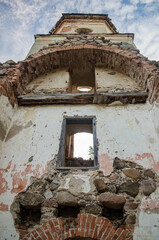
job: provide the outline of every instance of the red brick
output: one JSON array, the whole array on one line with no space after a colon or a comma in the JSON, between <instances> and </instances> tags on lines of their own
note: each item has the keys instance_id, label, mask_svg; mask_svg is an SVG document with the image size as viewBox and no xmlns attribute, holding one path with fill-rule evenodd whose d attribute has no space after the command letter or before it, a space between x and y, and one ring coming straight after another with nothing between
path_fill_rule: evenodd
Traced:
<instances>
[{"instance_id":1,"label":"red brick","mask_svg":"<svg viewBox=\"0 0 159 240\"><path fill-rule=\"evenodd\" d=\"M123 230L123 231L120 236L119 236L117 240L125 240L127 233L128 233L127 230Z\"/></svg>"},{"instance_id":2,"label":"red brick","mask_svg":"<svg viewBox=\"0 0 159 240\"><path fill-rule=\"evenodd\" d=\"M38 232L35 230L34 231L33 229L32 234L36 239L39 235Z\"/></svg>"},{"instance_id":3,"label":"red brick","mask_svg":"<svg viewBox=\"0 0 159 240\"><path fill-rule=\"evenodd\" d=\"M108 237L104 239L107 240L111 240L115 232L117 227L115 226L113 226L110 231L108 235L103 234L105 235L103 236L107 236Z\"/></svg>"},{"instance_id":4,"label":"red brick","mask_svg":"<svg viewBox=\"0 0 159 240\"><path fill-rule=\"evenodd\" d=\"M84 214L83 213L81 217L82 225L81 223L81 228L85 228L86 219L86 215Z\"/></svg>"},{"instance_id":5,"label":"red brick","mask_svg":"<svg viewBox=\"0 0 159 240\"><path fill-rule=\"evenodd\" d=\"M98 235L99 228L96 224L92 238L95 239L96 239Z\"/></svg>"},{"instance_id":6,"label":"red brick","mask_svg":"<svg viewBox=\"0 0 159 240\"><path fill-rule=\"evenodd\" d=\"M28 231L26 230L19 229L20 239L21 239L28 234Z\"/></svg>"},{"instance_id":7,"label":"red brick","mask_svg":"<svg viewBox=\"0 0 159 240\"><path fill-rule=\"evenodd\" d=\"M53 239L56 240L63 240L61 239L60 239L60 235L59 235L56 233L53 234Z\"/></svg>"},{"instance_id":8,"label":"red brick","mask_svg":"<svg viewBox=\"0 0 159 240\"><path fill-rule=\"evenodd\" d=\"M49 240L53 240L53 238L49 230L45 230L45 233Z\"/></svg>"},{"instance_id":9,"label":"red brick","mask_svg":"<svg viewBox=\"0 0 159 240\"><path fill-rule=\"evenodd\" d=\"M97 217L93 216L92 217L91 228L90 226L91 230L94 230L95 226L96 218Z\"/></svg>"},{"instance_id":10,"label":"red brick","mask_svg":"<svg viewBox=\"0 0 159 240\"><path fill-rule=\"evenodd\" d=\"M58 218L59 223L61 231L62 230L63 231L64 230L63 223L63 222L62 218Z\"/></svg>"},{"instance_id":11,"label":"red brick","mask_svg":"<svg viewBox=\"0 0 159 240\"><path fill-rule=\"evenodd\" d=\"M119 238L121 234L124 230L120 228L118 228L114 233L114 234L111 239L111 240L115 240L118 239L118 236Z\"/></svg>"},{"instance_id":12,"label":"red brick","mask_svg":"<svg viewBox=\"0 0 159 240\"><path fill-rule=\"evenodd\" d=\"M86 232L88 236L89 234L90 227L92 220L92 215L88 214L87 216L86 223Z\"/></svg>"},{"instance_id":13,"label":"red brick","mask_svg":"<svg viewBox=\"0 0 159 240\"><path fill-rule=\"evenodd\" d=\"M99 233L100 231L99 236L100 238L105 231L106 231L109 226L112 227L112 225L108 219L105 219L105 221L103 221L103 223L99 229Z\"/></svg>"},{"instance_id":14,"label":"red brick","mask_svg":"<svg viewBox=\"0 0 159 240\"><path fill-rule=\"evenodd\" d=\"M46 222L42 224L42 229L46 230L50 227L49 226L48 222Z\"/></svg>"},{"instance_id":15,"label":"red brick","mask_svg":"<svg viewBox=\"0 0 159 240\"><path fill-rule=\"evenodd\" d=\"M30 239L32 240L36 240L36 239L32 234L31 232Z\"/></svg>"},{"instance_id":16,"label":"red brick","mask_svg":"<svg viewBox=\"0 0 159 240\"><path fill-rule=\"evenodd\" d=\"M77 216L78 222L79 227L81 223L81 214L78 214Z\"/></svg>"},{"instance_id":17,"label":"red brick","mask_svg":"<svg viewBox=\"0 0 159 240\"><path fill-rule=\"evenodd\" d=\"M78 224L75 228L75 231L76 237L80 236L79 233L79 229Z\"/></svg>"},{"instance_id":18,"label":"red brick","mask_svg":"<svg viewBox=\"0 0 159 240\"><path fill-rule=\"evenodd\" d=\"M47 239L46 235L45 234L39 226L37 229L36 229L39 234L39 236L43 239Z\"/></svg>"},{"instance_id":19,"label":"red brick","mask_svg":"<svg viewBox=\"0 0 159 240\"><path fill-rule=\"evenodd\" d=\"M84 237L85 235L85 229L83 228L81 228L80 233L80 237Z\"/></svg>"},{"instance_id":20,"label":"red brick","mask_svg":"<svg viewBox=\"0 0 159 240\"><path fill-rule=\"evenodd\" d=\"M59 225L59 224L57 219L53 219L52 221L55 227Z\"/></svg>"},{"instance_id":21,"label":"red brick","mask_svg":"<svg viewBox=\"0 0 159 240\"><path fill-rule=\"evenodd\" d=\"M70 229L69 232L69 236L70 238L74 238L76 236L75 231L75 229Z\"/></svg>"},{"instance_id":22,"label":"red brick","mask_svg":"<svg viewBox=\"0 0 159 240\"><path fill-rule=\"evenodd\" d=\"M52 232L53 234L55 232L55 228L52 221L53 220L49 220L49 224Z\"/></svg>"}]
</instances>

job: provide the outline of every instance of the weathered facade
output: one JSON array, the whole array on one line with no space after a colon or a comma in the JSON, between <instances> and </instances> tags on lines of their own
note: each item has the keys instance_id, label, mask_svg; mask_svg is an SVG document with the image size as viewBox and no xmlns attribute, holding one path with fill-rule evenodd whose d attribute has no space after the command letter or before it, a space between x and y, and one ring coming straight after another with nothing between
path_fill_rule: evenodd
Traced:
<instances>
[{"instance_id":1,"label":"weathered facade","mask_svg":"<svg viewBox=\"0 0 159 240\"><path fill-rule=\"evenodd\" d=\"M151 62L140 54L133 42L133 34L129 33L123 34L118 32L107 15L97 14L64 14L48 35L35 35L35 41L26 59L16 64L12 60L0 65L0 158L1 162L0 177L0 239L109 239L116 240L131 239L142 240L151 239L158 240L159 232L159 107L159 67L157 62ZM78 158L74 156L74 135L81 132L86 132L91 134L93 138L93 156L89 159Z\"/></svg>"}]
</instances>

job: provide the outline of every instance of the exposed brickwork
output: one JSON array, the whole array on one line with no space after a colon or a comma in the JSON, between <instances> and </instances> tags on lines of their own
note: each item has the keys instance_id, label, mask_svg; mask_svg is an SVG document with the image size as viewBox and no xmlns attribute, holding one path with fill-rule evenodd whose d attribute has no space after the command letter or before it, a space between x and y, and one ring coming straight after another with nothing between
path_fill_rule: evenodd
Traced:
<instances>
[{"instance_id":1,"label":"exposed brickwork","mask_svg":"<svg viewBox=\"0 0 159 240\"><path fill-rule=\"evenodd\" d=\"M134 226L132 225L122 226L118 228L116 227L118 226L113 226L109 220L107 218L95 216L90 214L78 214L78 218L71 222L67 222L61 218L50 219L50 220L46 222L42 225L30 232L27 231L23 229L19 229L20 235L20 239L27 240L32 240L37 239L42 240L46 239L53 240L61 240L78 237L82 237L95 239L102 240L128 240L133 239L133 234Z\"/></svg>"},{"instance_id":2,"label":"exposed brickwork","mask_svg":"<svg viewBox=\"0 0 159 240\"><path fill-rule=\"evenodd\" d=\"M84 43L76 43L76 45L66 46L65 44L62 46L56 46L58 45L51 46L32 55L24 61L19 63L13 67L8 69L7 74L4 78L0 79L0 94L6 95L9 99L12 104L16 103L16 97L19 95L24 94L23 90L24 90L26 85L34 79L39 76L55 69L65 67L69 67L70 61L73 61L79 54L84 58L88 58L90 62L96 66L111 68L123 73L130 77L135 79L143 88L147 90L150 103L152 103L155 101L159 102L159 69L145 58L141 56L138 52L138 50L134 50L130 48L123 48L120 44L110 43L102 43L90 42Z\"/></svg>"}]
</instances>

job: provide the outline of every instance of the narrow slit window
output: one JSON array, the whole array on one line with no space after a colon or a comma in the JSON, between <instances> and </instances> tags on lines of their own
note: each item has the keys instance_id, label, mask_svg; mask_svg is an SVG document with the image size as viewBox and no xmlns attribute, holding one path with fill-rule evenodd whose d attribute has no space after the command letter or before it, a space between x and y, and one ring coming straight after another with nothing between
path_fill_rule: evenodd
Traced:
<instances>
[{"instance_id":1,"label":"narrow slit window","mask_svg":"<svg viewBox=\"0 0 159 240\"><path fill-rule=\"evenodd\" d=\"M60 143L58 155L57 168L62 169L70 169L75 168L84 169L97 168L98 164L97 155L97 149L96 126L96 118L94 117L64 117L62 127Z\"/></svg>"}]
</instances>

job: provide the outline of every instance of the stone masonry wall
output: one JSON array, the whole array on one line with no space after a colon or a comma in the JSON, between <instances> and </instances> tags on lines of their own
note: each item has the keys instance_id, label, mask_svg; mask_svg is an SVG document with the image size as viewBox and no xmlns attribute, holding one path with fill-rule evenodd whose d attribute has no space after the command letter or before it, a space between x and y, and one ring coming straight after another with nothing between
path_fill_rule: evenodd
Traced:
<instances>
[{"instance_id":1,"label":"stone masonry wall","mask_svg":"<svg viewBox=\"0 0 159 240\"><path fill-rule=\"evenodd\" d=\"M47 239L47 236L51 235L50 239L63 239L74 238L78 236L87 237L91 237L94 239L109 239L113 240L132 239L132 231L130 234L129 229L133 230L133 227L137 220L138 212L141 201L144 196L148 196L155 190L158 185L158 176L150 169L145 170L143 167L132 162L128 162L115 157L113 166L114 170L109 176L105 177L101 171L92 171L84 172L77 170L57 171L54 166L56 159L50 163L48 172L38 179L34 178L27 190L17 194L11 207L11 211L15 222L15 226L20 234L20 239L33 239L39 236L39 239ZM90 219L87 224L85 226L86 219ZM93 222L89 225L91 218ZM83 218L80 224L80 218ZM127 238L127 233L130 237ZM58 232L59 236L56 236Z\"/></svg>"},{"instance_id":2,"label":"stone masonry wall","mask_svg":"<svg viewBox=\"0 0 159 240\"><path fill-rule=\"evenodd\" d=\"M3 77L0 81L0 93L8 96L12 104L16 104L16 97L22 93L28 83L37 77L43 74L51 71L55 69L64 67L68 67L69 62L79 54L83 54L83 56L88 57L92 63L96 66L106 67L118 70L130 77L135 79L137 83L147 90L148 94L148 98L151 103L155 101L159 102L159 86L158 88L159 80L159 71L157 63L153 63L153 64L144 57L140 55L138 50L134 49L132 45L123 42L119 43L113 43L108 41L103 38L97 38L83 35L83 36L76 38L72 37L68 37L67 40L58 43L56 42L51 44L44 49L30 56L25 60L19 63L12 68L9 68L7 72L3 73Z\"/></svg>"}]
</instances>

